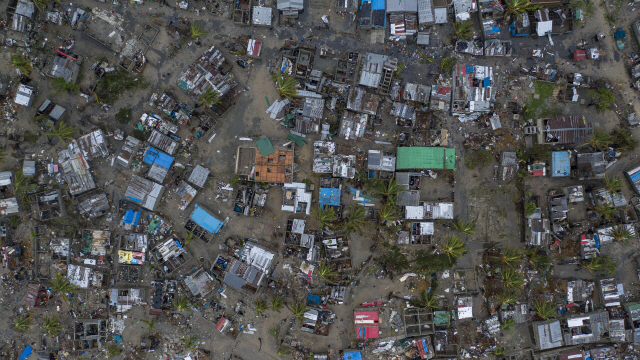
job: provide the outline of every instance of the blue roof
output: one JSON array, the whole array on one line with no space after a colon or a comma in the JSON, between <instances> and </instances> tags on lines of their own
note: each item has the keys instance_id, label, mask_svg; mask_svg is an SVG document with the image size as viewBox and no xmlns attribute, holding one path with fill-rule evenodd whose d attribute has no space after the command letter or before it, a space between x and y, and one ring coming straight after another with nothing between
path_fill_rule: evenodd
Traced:
<instances>
[{"instance_id":1,"label":"blue roof","mask_svg":"<svg viewBox=\"0 0 640 360\"><path fill-rule=\"evenodd\" d=\"M625 39L626 37L626 33L622 28L614 33L614 36L615 40L621 39Z\"/></svg>"},{"instance_id":2,"label":"blue roof","mask_svg":"<svg viewBox=\"0 0 640 360\"><path fill-rule=\"evenodd\" d=\"M126 211L126 212L123 219L123 223L129 224L138 225L139 219L141 215L141 212L137 211L134 212L132 209L130 209Z\"/></svg>"},{"instance_id":3,"label":"blue roof","mask_svg":"<svg viewBox=\"0 0 640 360\"><path fill-rule=\"evenodd\" d=\"M566 177L570 176L570 156L568 151L556 151L552 153L552 177Z\"/></svg>"},{"instance_id":4,"label":"blue roof","mask_svg":"<svg viewBox=\"0 0 640 360\"><path fill-rule=\"evenodd\" d=\"M341 189L337 188L320 188L320 193L319 202L320 206L324 209L324 205L337 206L341 204L340 200L341 196Z\"/></svg>"},{"instance_id":5,"label":"blue roof","mask_svg":"<svg viewBox=\"0 0 640 360\"><path fill-rule=\"evenodd\" d=\"M345 350L343 356L344 354L344 360L362 360L362 355L360 351L352 350Z\"/></svg>"},{"instance_id":6,"label":"blue roof","mask_svg":"<svg viewBox=\"0 0 640 360\"><path fill-rule=\"evenodd\" d=\"M322 303L321 299L319 295L312 294L308 294L307 297L307 305L311 305L320 304Z\"/></svg>"},{"instance_id":7,"label":"blue roof","mask_svg":"<svg viewBox=\"0 0 640 360\"><path fill-rule=\"evenodd\" d=\"M210 214L202 208L201 209L197 203L193 212L189 218L206 230L211 233L217 233L221 228L224 222L222 222Z\"/></svg>"},{"instance_id":8,"label":"blue roof","mask_svg":"<svg viewBox=\"0 0 640 360\"><path fill-rule=\"evenodd\" d=\"M33 350L31 346L27 345L27 346L20 356L19 358L20 360L24 360L28 358L32 353L32 349Z\"/></svg>"},{"instance_id":9,"label":"blue roof","mask_svg":"<svg viewBox=\"0 0 640 360\"><path fill-rule=\"evenodd\" d=\"M372 10L385 10L385 0L371 0L372 6Z\"/></svg>"},{"instance_id":10,"label":"blue roof","mask_svg":"<svg viewBox=\"0 0 640 360\"><path fill-rule=\"evenodd\" d=\"M174 158L150 146L146 150L144 157L144 162L150 165L154 164L158 164L164 168L169 169L174 161Z\"/></svg>"}]
</instances>

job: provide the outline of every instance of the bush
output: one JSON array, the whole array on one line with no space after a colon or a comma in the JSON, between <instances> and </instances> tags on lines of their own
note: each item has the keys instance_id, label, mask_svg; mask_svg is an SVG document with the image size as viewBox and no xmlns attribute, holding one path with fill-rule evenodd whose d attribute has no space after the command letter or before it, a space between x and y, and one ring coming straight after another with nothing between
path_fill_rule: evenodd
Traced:
<instances>
[{"instance_id":1,"label":"bush","mask_svg":"<svg viewBox=\"0 0 640 360\"><path fill-rule=\"evenodd\" d=\"M124 124L128 123L131 120L132 110L131 108L121 108L115 116L115 118L119 123Z\"/></svg>"},{"instance_id":2,"label":"bush","mask_svg":"<svg viewBox=\"0 0 640 360\"><path fill-rule=\"evenodd\" d=\"M143 131L138 129L134 129L133 132L133 136L137 139L142 141L146 141L147 140L147 136Z\"/></svg>"},{"instance_id":3,"label":"bush","mask_svg":"<svg viewBox=\"0 0 640 360\"><path fill-rule=\"evenodd\" d=\"M27 130L24 134L24 139L28 142L32 143L36 143L38 139L38 135L36 134L34 134L28 131Z\"/></svg>"},{"instance_id":4,"label":"bush","mask_svg":"<svg viewBox=\"0 0 640 360\"><path fill-rule=\"evenodd\" d=\"M618 149L631 151L635 150L638 144L636 140L632 138L632 133L627 129L617 128L612 131L611 136L611 143L614 147Z\"/></svg>"},{"instance_id":5,"label":"bush","mask_svg":"<svg viewBox=\"0 0 640 360\"><path fill-rule=\"evenodd\" d=\"M598 112L602 112L606 110L612 109L615 102L615 97L610 89L603 88L599 88L596 90L592 90L588 93L595 103L596 109Z\"/></svg>"},{"instance_id":6,"label":"bush","mask_svg":"<svg viewBox=\"0 0 640 360\"><path fill-rule=\"evenodd\" d=\"M95 91L97 96L100 101L111 105L125 92L130 90L145 89L149 86L149 83L141 77L132 77L124 70L120 70L107 73L98 80L96 89Z\"/></svg>"},{"instance_id":7,"label":"bush","mask_svg":"<svg viewBox=\"0 0 640 360\"><path fill-rule=\"evenodd\" d=\"M528 217L534 214L537 208L536 204L533 202L528 202L525 206L525 217Z\"/></svg>"},{"instance_id":8,"label":"bush","mask_svg":"<svg viewBox=\"0 0 640 360\"><path fill-rule=\"evenodd\" d=\"M493 156L491 152L487 150L483 149L479 149L475 150L471 150L465 157L465 165L468 169L472 170L476 168L477 166L484 167L492 162Z\"/></svg>"},{"instance_id":9,"label":"bush","mask_svg":"<svg viewBox=\"0 0 640 360\"><path fill-rule=\"evenodd\" d=\"M393 245L389 247L389 251L378 258L378 262L387 266L391 267L396 270L403 270L409 268L409 263L407 258L401 251L400 247L397 245Z\"/></svg>"},{"instance_id":10,"label":"bush","mask_svg":"<svg viewBox=\"0 0 640 360\"><path fill-rule=\"evenodd\" d=\"M414 268L418 271L423 272L433 272L442 271L451 268L456 262L455 258L451 258L445 254L433 254L429 251L422 250L415 253L416 259Z\"/></svg>"},{"instance_id":11,"label":"bush","mask_svg":"<svg viewBox=\"0 0 640 360\"><path fill-rule=\"evenodd\" d=\"M65 91L73 93L79 92L80 91L80 87L70 82L67 82L63 79L65 78L57 77L53 79L52 86L56 91L55 95L59 94L61 92Z\"/></svg>"}]
</instances>

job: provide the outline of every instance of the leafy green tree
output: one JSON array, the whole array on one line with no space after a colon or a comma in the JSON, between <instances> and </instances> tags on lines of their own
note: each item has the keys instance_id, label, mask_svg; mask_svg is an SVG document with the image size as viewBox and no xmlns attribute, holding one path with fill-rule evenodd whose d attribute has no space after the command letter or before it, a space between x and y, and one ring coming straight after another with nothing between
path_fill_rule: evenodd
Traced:
<instances>
[{"instance_id":1,"label":"leafy green tree","mask_svg":"<svg viewBox=\"0 0 640 360\"><path fill-rule=\"evenodd\" d=\"M301 96L297 94L297 89L300 85L297 79L292 75L285 76L282 72L272 74L271 79L275 83L277 91L279 95L292 101Z\"/></svg>"},{"instance_id":2,"label":"leafy green tree","mask_svg":"<svg viewBox=\"0 0 640 360\"><path fill-rule=\"evenodd\" d=\"M27 332L32 324L32 318L30 314L26 314L24 315L18 315L12 325L17 331L22 333Z\"/></svg>"},{"instance_id":3,"label":"leafy green tree","mask_svg":"<svg viewBox=\"0 0 640 360\"><path fill-rule=\"evenodd\" d=\"M172 304L176 309L178 311L187 311L191 310L191 304L188 298L183 296L176 297Z\"/></svg>"},{"instance_id":4,"label":"leafy green tree","mask_svg":"<svg viewBox=\"0 0 640 360\"><path fill-rule=\"evenodd\" d=\"M456 218L452 223L451 225L453 230L454 230L459 233L471 236L475 234L476 230L476 222L473 220L464 221L459 218Z\"/></svg>"},{"instance_id":5,"label":"leafy green tree","mask_svg":"<svg viewBox=\"0 0 640 360\"><path fill-rule=\"evenodd\" d=\"M132 116L132 110L133 109L124 107L119 110L117 114L116 112L115 119L121 124L125 124L129 122L131 120Z\"/></svg>"},{"instance_id":6,"label":"leafy green tree","mask_svg":"<svg viewBox=\"0 0 640 360\"><path fill-rule=\"evenodd\" d=\"M80 87L71 82L66 82L64 78L60 77L57 77L53 79L52 84L53 89L56 90L55 95L57 95L62 92L67 92L74 93L74 94L80 91Z\"/></svg>"},{"instance_id":7,"label":"leafy green tree","mask_svg":"<svg viewBox=\"0 0 640 360\"><path fill-rule=\"evenodd\" d=\"M525 282L523 277L520 272L513 269L507 269L501 272L502 278L502 283L506 288L511 289L520 288Z\"/></svg>"},{"instance_id":8,"label":"leafy green tree","mask_svg":"<svg viewBox=\"0 0 640 360\"><path fill-rule=\"evenodd\" d=\"M556 317L557 313L557 308L554 303L543 300L538 300L533 303L534 310L537 316L544 320L549 320L552 318Z\"/></svg>"},{"instance_id":9,"label":"leafy green tree","mask_svg":"<svg viewBox=\"0 0 640 360\"><path fill-rule=\"evenodd\" d=\"M410 264L405 254L403 254L399 246L393 245L388 251L378 258L378 262L392 268L400 271L409 268Z\"/></svg>"},{"instance_id":10,"label":"leafy green tree","mask_svg":"<svg viewBox=\"0 0 640 360\"><path fill-rule=\"evenodd\" d=\"M588 92L589 96L593 99L597 112L603 112L607 110L612 110L615 102L615 98L611 89L603 88L599 88L596 90L592 90Z\"/></svg>"},{"instance_id":11,"label":"leafy green tree","mask_svg":"<svg viewBox=\"0 0 640 360\"><path fill-rule=\"evenodd\" d=\"M45 133L49 136L58 137L66 146L66 142L73 139L73 135L77 129L76 127L69 126L63 121L59 121L57 128L54 125L51 133Z\"/></svg>"},{"instance_id":12,"label":"leafy green tree","mask_svg":"<svg viewBox=\"0 0 640 360\"><path fill-rule=\"evenodd\" d=\"M415 306L426 309L440 309L438 297L436 298L433 291L428 291L425 288L420 294L420 299L412 304Z\"/></svg>"},{"instance_id":13,"label":"leafy green tree","mask_svg":"<svg viewBox=\"0 0 640 360\"><path fill-rule=\"evenodd\" d=\"M537 208L536 203L534 202L527 202L525 206L525 217L529 218L528 217L534 214Z\"/></svg>"},{"instance_id":14,"label":"leafy green tree","mask_svg":"<svg viewBox=\"0 0 640 360\"><path fill-rule=\"evenodd\" d=\"M220 103L220 92L216 90L211 87L209 87L199 96L198 100L201 105L205 107L210 107L216 105Z\"/></svg>"},{"instance_id":15,"label":"leafy green tree","mask_svg":"<svg viewBox=\"0 0 640 360\"><path fill-rule=\"evenodd\" d=\"M45 317L44 320L44 331L50 335L55 337L58 333L63 327L63 326L59 321L60 317L59 315L57 316Z\"/></svg>"},{"instance_id":16,"label":"leafy green tree","mask_svg":"<svg viewBox=\"0 0 640 360\"><path fill-rule=\"evenodd\" d=\"M281 310L284 306L284 301L281 297L277 296L273 296L271 299L270 305L271 309L275 311L280 312Z\"/></svg>"},{"instance_id":17,"label":"leafy green tree","mask_svg":"<svg viewBox=\"0 0 640 360\"><path fill-rule=\"evenodd\" d=\"M464 245L464 242L457 236L451 235L447 235L446 239L446 243L442 246L441 251L451 259L451 260L460 258L467 250Z\"/></svg>"},{"instance_id":18,"label":"leafy green tree","mask_svg":"<svg viewBox=\"0 0 640 360\"><path fill-rule=\"evenodd\" d=\"M259 299L255 301L256 313L258 316L262 314L268 307L265 301L261 299Z\"/></svg>"},{"instance_id":19,"label":"leafy green tree","mask_svg":"<svg viewBox=\"0 0 640 360\"><path fill-rule=\"evenodd\" d=\"M202 22L193 22L189 24L189 26L192 38L197 39L209 33L209 31L204 30L204 27Z\"/></svg>"},{"instance_id":20,"label":"leafy green tree","mask_svg":"<svg viewBox=\"0 0 640 360\"><path fill-rule=\"evenodd\" d=\"M617 128L612 131L611 136L611 145L617 149L622 150L632 151L636 149L639 143L633 138L632 132L627 129Z\"/></svg>"},{"instance_id":21,"label":"leafy green tree","mask_svg":"<svg viewBox=\"0 0 640 360\"><path fill-rule=\"evenodd\" d=\"M605 190L611 194L612 195L617 194L622 188L622 183L619 177L615 175L613 176L609 176L605 174L604 179L605 184L604 186Z\"/></svg>"},{"instance_id":22,"label":"leafy green tree","mask_svg":"<svg viewBox=\"0 0 640 360\"><path fill-rule=\"evenodd\" d=\"M593 210L597 212L601 218L605 218L606 220L610 220L616 216L619 212L618 210L614 208L608 203L602 202L593 208Z\"/></svg>"},{"instance_id":23,"label":"leafy green tree","mask_svg":"<svg viewBox=\"0 0 640 360\"><path fill-rule=\"evenodd\" d=\"M345 228L347 232L355 231L362 232L364 224L366 220L365 215L365 211L364 207L356 205L351 207L345 222Z\"/></svg>"},{"instance_id":24,"label":"leafy green tree","mask_svg":"<svg viewBox=\"0 0 640 360\"><path fill-rule=\"evenodd\" d=\"M384 205L383 205L378 215L380 223L391 222L393 222L399 219L397 206L394 204L386 204Z\"/></svg>"},{"instance_id":25,"label":"leafy green tree","mask_svg":"<svg viewBox=\"0 0 640 360\"><path fill-rule=\"evenodd\" d=\"M323 209L320 207L312 210L315 218L322 228L326 227L333 228L334 226L334 222L338 220L338 219L332 206L327 206Z\"/></svg>"},{"instance_id":26,"label":"leafy green tree","mask_svg":"<svg viewBox=\"0 0 640 360\"><path fill-rule=\"evenodd\" d=\"M618 267L618 263L613 260L607 256L599 256L586 260L582 261L581 265L592 273L597 272L604 272L609 275L612 275Z\"/></svg>"},{"instance_id":27,"label":"leafy green tree","mask_svg":"<svg viewBox=\"0 0 640 360\"><path fill-rule=\"evenodd\" d=\"M532 11L538 8L538 6L532 4L527 0L507 0L504 14L504 18L508 21L513 18L522 19L522 14L523 14L529 11Z\"/></svg>"},{"instance_id":28,"label":"leafy green tree","mask_svg":"<svg viewBox=\"0 0 640 360\"><path fill-rule=\"evenodd\" d=\"M29 197L27 196L27 192L32 191L36 188L36 184L29 184L32 178L33 177L25 177L22 170L15 172L13 184L14 190L14 197L16 197L18 201L25 203L29 203Z\"/></svg>"},{"instance_id":29,"label":"leafy green tree","mask_svg":"<svg viewBox=\"0 0 640 360\"><path fill-rule=\"evenodd\" d=\"M24 56L24 52L19 54L13 55L10 58L10 62L8 65L20 71L24 75L28 77L31 73L33 69L32 63L30 59L28 59Z\"/></svg>"},{"instance_id":30,"label":"leafy green tree","mask_svg":"<svg viewBox=\"0 0 640 360\"><path fill-rule=\"evenodd\" d=\"M471 29L472 23L470 19L469 20L459 21L454 22L453 25L453 32L454 36L458 39L467 40L472 38L473 34Z\"/></svg>"},{"instance_id":31,"label":"leafy green tree","mask_svg":"<svg viewBox=\"0 0 640 360\"><path fill-rule=\"evenodd\" d=\"M306 313L307 309L305 304L301 302L296 302L291 308L291 310L293 314L295 319L300 323L302 323L304 319L304 314Z\"/></svg>"},{"instance_id":32,"label":"leafy green tree","mask_svg":"<svg viewBox=\"0 0 640 360\"><path fill-rule=\"evenodd\" d=\"M70 294L74 293L77 289L76 285L72 284L62 273L57 273L55 277L52 282L51 291L54 293L63 295L63 299L68 300Z\"/></svg>"},{"instance_id":33,"label":"leafy green tree","mask_svg":"<svg viewBox=\"0 0 640 360\"><path fill-rule=\"evenodd\" d=\"M186 238L184 242L184 246L188 245L195 237L194 233L188 231L186 234Z\"/></svg>"},{"instance_id":34,"label":"leafy green tree","mask_svg":"<svg viewBox=\"0 0 640 360\"><path fill-rule=\"evenodd\" d=\"M584 143L575 148L579 148L585 146L590 146L593 150L598 151L602 151L606 149L611 141L611 136L603 130L598 129L600 128L594 128L591 138L586 138Z\"/></svg>"},{"instance_id":35,"label":"leafy green tree","mask_svg":"<svg viewBox=\"0 0 640 360\"><path fill-rule=\"evenodd\" d=\"M333 270L333 268L330 263L327 262L323 260L317 268L316 271L317 271L317 275L326 282L330 284L334 283L333 282L334 277L338 275L338 273Z\"/></svg>"}]
</instances>

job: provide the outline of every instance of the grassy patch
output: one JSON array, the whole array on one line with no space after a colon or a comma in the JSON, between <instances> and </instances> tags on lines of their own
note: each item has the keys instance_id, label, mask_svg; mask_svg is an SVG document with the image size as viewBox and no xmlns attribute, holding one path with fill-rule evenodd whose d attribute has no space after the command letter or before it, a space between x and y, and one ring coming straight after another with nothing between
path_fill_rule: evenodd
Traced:
<instances>
[{"instance_id":1,"label":"grassy patch","mask_svg":"<svg viewBox=\"0 0 640 360\"><path fill-rule=\"evenodd\" d=\"M493 159L493 155L490 151L483 149L473 150L469 151L465 157L465 165L467 168L472 170L478 166L483 167L491 163Z\"/></svg>"},{"instance_id":2,"label":"grassy patch","mask_svg":"<svg viewBox=\"0 0 640 360\"><path fill-rule=\"evenodd\" d=\"M553 91L555 87L554 84L549 83L541 81L535 81L534 86L535 94L539 95L538 100L534 97L529 98L527 102L524 114L525 116L525 120L535 118L537 113L537 110L544 104L545 100L553 95Z\"/></svg>"},{"instance_id":3,"label":"grassy patch","mask_svg":"<svg viewBox=\"0 0 640 360\"><path fill-rule=\"evenodd\" d=\"M584 11L585 18L586 17L590 17L593 15L594 11L594 5L591 0L578 0L580 1L575 1L571 4L574 9L580 9Z\"/></svg>"},{"instance_id":4,"label":"grassy patch","mask_svg":"<svg viewBox=\"0 0 640 360\"><path fill-rule=\"evenodd\" d=\"M544 105L540 108L540 116L541 118L554 117L560 116L563 114L563 110L559 107L555 106L548 107Z\"/></svg>"}]
</instances>

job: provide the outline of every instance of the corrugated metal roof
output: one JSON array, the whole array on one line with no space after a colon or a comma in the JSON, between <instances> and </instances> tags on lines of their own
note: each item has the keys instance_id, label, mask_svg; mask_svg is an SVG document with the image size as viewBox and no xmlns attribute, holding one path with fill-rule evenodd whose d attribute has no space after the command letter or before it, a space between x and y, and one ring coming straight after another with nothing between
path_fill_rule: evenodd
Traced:
<instances>
[{"instance_id":1,"label":"corrugated metal roof","mask_svg":"<svg viewBox=\"0 0 640 360\"><path fill-rule=\"evenodd\" d=\"M386 9L387 13L398 12L418 12L418 4L417 0L386 0Z\"/></svg>"},{"instance_id":2,"label":"corrugated metal roof","mask_svg":"<svg viewBox=\"0 0 640 360\"><path fill-rule=\"evenodd\" d=\"M387 171L391 172L395 171L396 163L396 158L393 156L382 155L384 154L378 150L369 150L368 155L368 170L374 170Z\"/></svg>"},{"instance_id":3,"label":"corrugated metal roof","mask_svg":"<svg viewBox=\"0 0 640 360\"><path fill-rule=\"evenodd\" d=\"M32 95L34 91L35 90L31 87L21 84L18 89L15 98L15 103L21 105L25 106L29 106L31 105Z\"/></svg>"},{"instance_id":4,"label":"corrugated metal roof","mask_svg":"<svg viewBox=\"0 0 640 360\"><path fill-rule=\"evenodd\" d=\"M156 130L153 130L148 140L149 143L159 148L160 150L165 152L170 155L173 155L177 149L178 143L169 137L161 133Z\"/></svg>"},{"instance_id":5,"label":"corrugated metal roof","mask_svg":"<svg viewBox=\"0 0 640 360\"><path fill-rule=\"evenodd\" d=\"M134 202L141 205L144 208L153 211L158 200L161 197L164 187L158 184L135 175L133 175L130 184L125 193L125 197Z\"/></svg>"},{"instance_id":6,"label":"corrugated metal roof","mask_svg":"<svg viewBox=\"0 0 640 360\"><path fill-rule=\"evenodd\" d=\"M536 331L538 341L538 345L541 350L549 349L562 346L562 334L560 326L560 322L557 320L550 323L537 323L534 328Z\"/></svg>"},{"instance_id":7,"label":"corrugated metal roof","mask_svg":"<svg viewBox=\"0 0 640 360\"><path fill-rule=\"evenodd\" d=\"M435 8L434 11L435 23L438 24L443 24L448 22L447 17L447 9L445 8Z\"/></svg>"},{"instance_id":8,"label":"corrugated metal roof","mask_svg":"<svg viewBox=\"0 0 640 360\"><path fill-rule=\"evenodd\" d=\"M19 212L19 208L18 203L16 198L14 197L15 198L0 199L0 214L3 215L7 215Z\"/></svg>"},{"instance_id":9,"label":"corrugated metal roof","mask_svg":"<svg viewBox=\"0 0 640 360\"><path fill-rule=\"evenodd\" d=\"M31 161L25 160L23 163L23 175L26 176L35 176L36 171L35 162L36 161Z\"/></svg>"},{"instance_id":10,"label":"corrugated metal roof","mask_svg":"<svg viewBox=\"0 0 640 360\"><path fill-rule=\"evenodd\" d=\"M199 165L197 165L192 171L188 180L190 183L201 188L205 186L204 185L210 173L210 170Z\"/></svg>"},{"instance_id":11,"label":"corrugated metal roof","mask_svg":"<svg viewBox=\"0 0 640 360\"><path fill-rule=\"evenodd\" d=\"M166 169L170 169L171 166L174 160L174 158L150 146L149 145L144 155L144 162L151 165L155 164L160 166Z\"/></svg>"},{"instance_id":12,"label":"corrugated metal roof","mask_svg":"<svg viewBox=\"0 0 640 360\"><path fill-rule=\"evenodd\" d=\"M431 23L435 22L435 20L433 12L433 8L431 0L418 0L417 2L418 14L419 24L424 24Z\"/></svg>"},{"instance_id":13,"label":"corrugated metal roof","mask_svg":"<svg viewBox=\"0 0 640 360\"><path fill-rule=\"evenodd\" d=\"M4 172L0 172L0 186L7 186L11 184L12 184L13 179L13 173L10 171L6 171ZM27 174L22 173L25 175Z\"/></svg>"},{"instance_id":14,"label":"corrugated metal roof","mask_svg":"<svg viewBox=\"0 0 640 360\"><path fill-rule=\"evenodd\" d=\"M192 220L201 227L211 233L216 233L222 228L223 222L219 220L212 215L203 208L202 208L196 203L195 208L190 217L191 221Z\"/></svg>"},{"instance_id":15,"label":"corrugated metal roof","mask_svg":"<svg viewBox=\"0 0 640 360\"><path fill-rule=\"evenodd\" d=\"M258 147L259 155L262 157L264 157L274 153L276 151L275 150L269 138L263 138L256 141L256 146Z\"/></svg>"},{"instance_id":16,"label":"corrugated metal roof","mask_svg":"<svg viewBox=\"0 0 640 360\"><path fill-rule=\"evenodd\" d=\"M86 216L90 219L101 216L107 213L109 209L109 204L108 199L105 193L95 193L90 196L82 201L78 204L80 215Z\"/></svg>"},{"instance_id":17,"label":"corrugated metal roof","mask_svg":"<svg viewBox=\"0 0 640 360\"><path fill-rule=\"evenodd\" d=\"M258 25L271 26L272 22L272 7L254 6L253 11L252 21L253 25Z\"/></svg>"},{"instance_id":18,"label":"corrugated metal roof","mask_svg":"<svg viewBox=\"0 0 640 360\"><path fill-rule=\"evenodd\" d=\"M408 190L400 193L397 198L396 205L399 206L419 206L419 202L420 194L418 190Z\"/></svg>"},{"instance_id":19,"label":"corrugated metal roof","mask_svg":"<svg viewBox=\"0 0 640 360\"><path fill-rule=\"evenodd\" d=\"M453 212L454 214L453 207L453 203L424 203L424 219L454 219Z\"/></svg>"},{"instance_id":20,"label":"corrugated metal roof","mask_svg":"<svg viewBox=\"0 0 640 360\"><path fill-rule=\"evenodd\" d=\"M280 10L294 9L295 10L304 10L304 4L303 0L278 0L277 3L277 9Z\"/></svg>"},{"instance_id":21,"label":"corrugated metal roof","mask_svg":"<svg viewBox=\"0 0 640 360\"><path fill-rule=\"evenodd\" d=\"M151 179L160 183L162 183L166 177L168 173L168 169L162 166L157 163L154 163L147 174L147 176Z\"/></svg>"}]
</instances>

